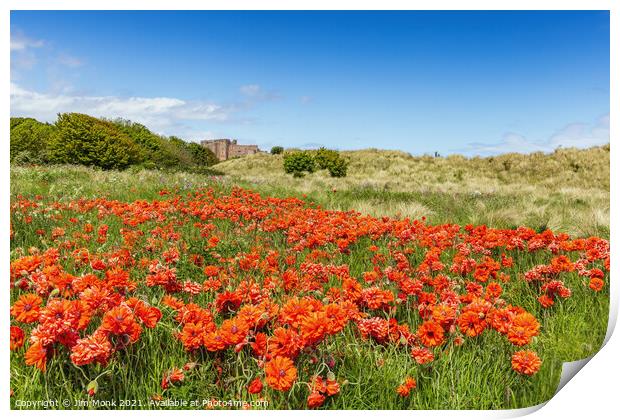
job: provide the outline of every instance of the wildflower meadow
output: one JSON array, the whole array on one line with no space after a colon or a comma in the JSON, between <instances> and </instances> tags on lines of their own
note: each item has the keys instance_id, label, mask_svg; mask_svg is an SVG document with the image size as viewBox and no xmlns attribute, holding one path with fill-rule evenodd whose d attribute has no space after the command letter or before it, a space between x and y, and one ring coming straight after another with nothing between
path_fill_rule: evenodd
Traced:
<instances>
[{"instance_id":1,"label":"wildflower meadow","mask_svg":"<svg viewBox=\"0 0 620 420\"><path fill-rule=\"evenodd\" d=\"M270 194L259 187L243 188L224 177L177 173L167 176L151 170L117 172L62 166L12 168L10 284L11 407L19 409L16 400L114 401L114 408L214 408L210 401L244 401L238 408L279 409L501 409L526 407L545 402L555 393L563 363L591 356L599 349L606 332L609 301L609 240L595 236L578 236L536 227L497 228L481 224L432 223L425 218L375 216L352 210L332 210L292 190L287 194ZM170 401L201 400L199 406L171 407ZM338 191L328 191L336 202Z\"/></svg>"}]
</instances>

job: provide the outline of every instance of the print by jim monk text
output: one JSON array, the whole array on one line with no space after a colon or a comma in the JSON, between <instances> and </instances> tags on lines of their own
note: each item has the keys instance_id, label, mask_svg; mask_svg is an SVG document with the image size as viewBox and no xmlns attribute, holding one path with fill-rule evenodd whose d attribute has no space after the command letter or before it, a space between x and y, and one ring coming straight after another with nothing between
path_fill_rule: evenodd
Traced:
<instances>
[{"instance_id":1,"label":"print by jim monk text","mask_svg":"<svg viewBox=\"0 0 620 420\"><path fill-rule=\"evenodd\" d=\"M243 409L248 408L267 408L270 403L266 400L258 400L254 401L236 400L202 399L178 399L166 398L161 400L153 399L146 401L135 399L108 400L102 399L67 399L59 400L55 399L35 400L15 400L15 407L19 409L48 409L52 408L61 409L90 408L140 408L140 407L152 409L161 408L181 408L185 407L192 408L239 408Z\"/></svg>"}]
</instances>

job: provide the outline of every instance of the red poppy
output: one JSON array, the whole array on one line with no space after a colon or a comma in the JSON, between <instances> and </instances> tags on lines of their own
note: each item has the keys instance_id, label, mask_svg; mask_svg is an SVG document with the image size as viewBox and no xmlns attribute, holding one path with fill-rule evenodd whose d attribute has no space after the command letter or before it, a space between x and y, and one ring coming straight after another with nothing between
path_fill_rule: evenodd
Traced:
<instances>
[{"instance_id":1,"label":"red poppy","mask_svg":"<svg viewBox=\"0 0 620 420\"><path fill-rule=\"evenodd\" d=\"M258 394L262 391L263 387L263 384L260 378L255 378L248 386L248 392L251 394Z\"/></svg>"},{"instance_id":2,"label":"red poppy","mask_svg":"<svg viewBox=\"0 0 620 420\"><path fill-rule=\"evenodd\" d=\"M416 333L418 337L422 344L428 347L432 347L440 345L444 342L444 331L440 324L436 322L432 321L425 321L418 329Z\"/></svg>"},{"instance_id":3,"label":"red poppy","mask_svg":"<svg viewBox=\"0 0 620 420\"><path fill-rule=\"evenodd\" d=\"M276 390L283 391L289 390L292 386L297 377L297 370L290 359L285 357L277 356L265 364L266 381L267 385Z\"/></svg>"},{"instance_id":4,"label":"red poppy","mask_svg":"<svg viewBox=\"0 0 620 420\"><path fill-rule=\"evenodd\" d=\"M530 376L538 372L540 368L542 363L540 359L536 353L530 350L522 350L524 351L519 351L513 354L511 363L514 370L519 373Z\"/></svg>"},{"instance_id":5,"label":"red poppy","mask_svg":"<svg viewBox=\"0 0 620 420\"><path fill-rule=\"evenodd\" d=\"M14 304L11 309L11 314L17 321L25 323L32 323L37 321L39 317L40 307L42 303L42 299L38 296L34 294L25 294L20 296L18 300Z\"/></svg>"}]
</instances>

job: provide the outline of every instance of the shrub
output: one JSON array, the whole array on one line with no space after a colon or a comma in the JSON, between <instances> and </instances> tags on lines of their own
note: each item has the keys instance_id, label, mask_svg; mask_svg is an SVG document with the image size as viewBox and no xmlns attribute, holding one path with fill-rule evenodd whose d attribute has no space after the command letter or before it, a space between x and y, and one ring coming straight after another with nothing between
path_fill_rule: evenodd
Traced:
<instances>
[{"instance_id":1,"label":"shrub","mask_svg":"<svg viewBox=\"0 0 620 420\"><path fill-rule=\"evenodd\" d=\"M10 118L10 161L16 163L22 164L29 163L38 164L45 163L48 159L47 152L51 138L55 135L55 127L46 123L42 123L32 118Z\"/></svg>"},{"instance_id":2,"label":"shrub","mask_svg":"<svg viewBox=\"0 0 620 420\"><path fill-rule=\"evenodd\" d=\"M284 158L284 163L283 163L285 172L294 174L298 176L304 172L312 173L315 169L315 162L312 155L307 151L299 151L288 154Z\"/></svg>"},{"instance_id":3,"label":"shrub","mask_svg":"<svg viewBox=\"0 0 620 420\"><path fill-rule=\"evenodd\" d=\"M339 157L336 159L331 161L327 169L331 177L346 177L348 168L348 163L343 157Z\"/></svg>"},{"instance_id":4,"label":"shrub","mask_svg":"<svg viewBox=\"0 0 620 420\"><path fill-rule=\"evenodd\" d=\"M273 148L272 146L270 153L273 155L278 155L283 153L284 149L283 147L279 146L274 146Z\"/></svg>"},{"instance_id":5,"label":"shrub","mask_svg":"<svg viewBox=\"0 0 620 420\"><path fill-rule=\"evenodd\" d=\"M340 154L336 151L328 149L322 147L316 151L314 157L316 164L319 169L327 169L331 177L346 177L348 166L348 161L341 157Z\"/></svg>"},{"instance_id":6,"label":"shrub","mask_svg":"<svg viewBox=\"0 0 620 420\"><path fill-rule=\"evenodd\" d=\"M339 155L337 151L332 150L322 147L315 151L314 158L318 168L321 169L327 169L331 166L333 161L339 159Z\"/></svg>"},{"instance_id":7,"label":"shrub","mask_svg":"<svg viewBox=\"0 0 620 420\"><path fill-rule=\"evenodd\" d=\"M130 165L141 161L141 150L131 138L117 128L113 123L95 118L84 114L74 113L59 114L56 124L57 132L50 142L50 161L57 163L68 163L99 167L105 169L123 169Z\"/></svg>"}]
</instances>

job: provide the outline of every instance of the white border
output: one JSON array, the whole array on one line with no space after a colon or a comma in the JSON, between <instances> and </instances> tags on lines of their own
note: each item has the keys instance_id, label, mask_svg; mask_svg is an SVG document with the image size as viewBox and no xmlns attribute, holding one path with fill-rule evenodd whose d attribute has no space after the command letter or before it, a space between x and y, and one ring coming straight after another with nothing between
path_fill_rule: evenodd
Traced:
<instances>
[{"instance_id":1,"label":"white border","mask_svg":"<svg viewBox=\"0 0 620 420\"><path fill-rule=\"evenodd\" d=\"M389 0L374 2L365 0L351 1L330 0L298 1L293 4L289 1L233 1L213 0L203 3L187 0L166 1L162 0L141 1L123 0L92 0L87 2L75 0L56 1L54 5L44 0L4 0L1 7L0 24L2 57L8 58L10 54L10 10L72 9L81 10L129 10L148 9L171 10L194 10L206 8L216 10L248 9L327 10L352 9L378 10L385 9L443 10L555 10L560 6L562 10L611 10L611 86L610 125L616 128L619 116L617 111L620 94L617 76L620 72L618 64L618 41L620 37L620 23L616 14L620 9L617 2L600 0L581 1L567 0L561 2L545 0L497 1L484 0L470 1L447 0L430 2ZM617 390L620 373L618 358L620 347L618 336L610 336L618 315L618 290L615 273L612 269L610 327L608 331L607 343L582 370L576 379L568 382L560 392L538 411L531 409L500 411L415 411L395 412L365 411L355 412L356 416L368 417L385 415L402 417L461 418L496 418L513 417L533 412L529 418L611 418L610 413L616 412L618 397ZM9 167L10 65L8 60L1 60L0 75L3 81L0 89L2 93L0 125L2 129L2 175L0 179L0 191L3 209L0 213L0 238L9 238ZM0 314L3 341L0 346L1 358L0 407L4 413L15 417L38 418L43 413L33 412L9 411L9 357L8 334L9 318L8 313L9 299L8 294L3 294L5 305ZM270 418L284 418L291 415L301 418L332 417L341 416L339 411L297 411L293 413L285 411L269 411ZM618 154L614 145L611 149L611 214L618 214L616 187ZM208 411L208 416L214 418L247 417L262 416L259 411ZM3 256L0 261L5 282L8 278L9 249L8 241L2 240L0 244ZM611 238L612 256L617 255L618 248L614 217L611 217ZM82 412L61 411L44 413L52 418L84 416ZM155 414L170 418L180 416L197 416L196 412L166 411ZM123 411L122 416L137 417L151 416L156 412L133 412ZM109 416L109 412L98 411L88 414L98 418Z\"/></svg>"}]
</instances>

